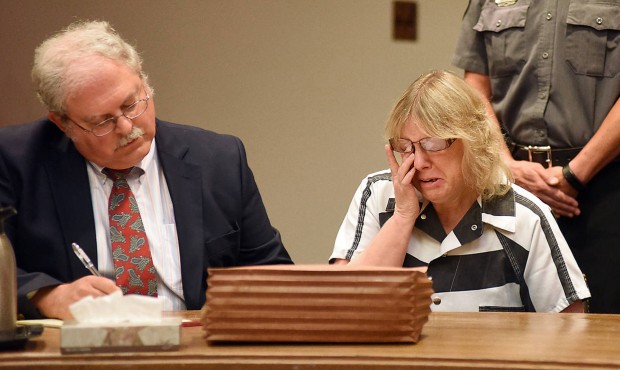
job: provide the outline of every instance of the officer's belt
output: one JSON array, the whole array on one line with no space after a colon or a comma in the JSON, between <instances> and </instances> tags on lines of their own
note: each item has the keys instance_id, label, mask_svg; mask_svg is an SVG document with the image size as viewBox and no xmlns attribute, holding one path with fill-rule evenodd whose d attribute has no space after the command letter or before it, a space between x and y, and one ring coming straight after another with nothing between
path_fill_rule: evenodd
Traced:
<instances>
[{"instance_id":1,"label":"officer's belt","mask_svg":"<svg viewBox=\"0 0 620 370\"><path fill-rule=\"evenodd\" d=\"M574 158L575 158L583 147L567 148L552 148L549 146L542 146L522 145L514 143L508 145L514 159L519 160L524 160L539 163L545 167L558 166L562 167L569 163Z\"/></svg>"}]
</instances>

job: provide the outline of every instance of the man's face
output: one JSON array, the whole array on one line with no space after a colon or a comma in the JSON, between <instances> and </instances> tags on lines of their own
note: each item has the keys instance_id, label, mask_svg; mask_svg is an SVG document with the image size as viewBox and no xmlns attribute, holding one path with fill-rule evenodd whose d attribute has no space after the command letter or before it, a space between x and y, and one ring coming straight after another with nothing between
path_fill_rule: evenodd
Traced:
<instances>
[{"instance_id":1,"label":"man's face","mask_svg":"<svg viewBox=\"0 0 620 370\"><path fill-rule=\"evenodd\" d=\"M122 169L132 167L141 161L149 151L155 134L155 116L154 103L152 97L148 102L148 107L144 113L131 120L121 115L124 110L138 100L146 98L146 94L150 92L141 79L134 71L123 65L113 61L105 60L92 68L85 82L79 89L69 92L66 101L66 114L71 119L64 123L59 115L51 112L48 116L73 142L77 149L84 157L100 166L115 169ZM104 136L98 137L82 129L77 124L88 130L106 119L119 116L111 132Z\"/></svg>"}]
</instances>

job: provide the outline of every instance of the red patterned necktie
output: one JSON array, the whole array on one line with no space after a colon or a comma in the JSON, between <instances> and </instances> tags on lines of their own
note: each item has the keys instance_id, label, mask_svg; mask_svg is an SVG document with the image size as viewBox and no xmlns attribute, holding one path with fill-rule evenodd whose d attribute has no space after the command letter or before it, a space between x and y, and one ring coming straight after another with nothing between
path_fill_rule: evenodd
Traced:
<instances>
[{"instance_id":1,"label":"red patterned necktie","mask_svg":"<svg viewBox=\"0 0 620 370\"><path fill-rule=\"evenodd\" d=\"M120 287L124 294L138 294L152 296L157 296L157 281L154 267L147 239L136 199L127 182L126 178L132 169L114 170L106 168L102 171L113 181L112 190L109 199L109 228L115 272L116 284Z\"/></svg>"}]
</instances>

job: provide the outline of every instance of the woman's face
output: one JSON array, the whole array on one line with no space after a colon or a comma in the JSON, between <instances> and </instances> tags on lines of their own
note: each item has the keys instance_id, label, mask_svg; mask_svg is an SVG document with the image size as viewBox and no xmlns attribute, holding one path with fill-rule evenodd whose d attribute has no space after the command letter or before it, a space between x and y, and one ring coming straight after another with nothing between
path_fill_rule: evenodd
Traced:
<instances>
[{"instance_id":1,"label":"woman's face","mask_svg":"<svg viewBox=\"0 0 620 370\"><path fill-rule=\"evenodd\" d=\"M424 197L435 205L447 205L453 207L464 201L470 202L472 190L466 186L462 168L462 163L464 152L462 140L456 140L448 147L442 150L433 152L424 150L417 142L430 136L418 128L410 117L402 128L401 138L410 140L415 143L415 153L414 166L416 170L412 183L421 192ZM404 154L407 156L412 154Z\"/></svg>"}]
</instances>

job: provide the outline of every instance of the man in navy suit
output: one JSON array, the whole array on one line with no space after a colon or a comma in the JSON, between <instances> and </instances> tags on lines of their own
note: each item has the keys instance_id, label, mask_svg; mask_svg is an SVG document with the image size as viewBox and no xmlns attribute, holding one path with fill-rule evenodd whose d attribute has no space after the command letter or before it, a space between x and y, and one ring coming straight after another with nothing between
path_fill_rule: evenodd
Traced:
<instances>
[{"instance_id":1,"label":"man in navy suit","mask_svg":"<svg viewBox=\"0 0 620 370\"><path fill-rule=\"evenodd\" d=\"M115 271L108 218L108 199L113 183L104 173L104 169L130 169L127 181L136 198L146 233L156 273L157 291L165 310L198 309L205 303L207 268L247 265L292 263L277 230L271 225L247 160L243 145L238 138L156 119L153 92L142 69L140 55L105 22L76 22L37 47L32 75L38 95L49 111L46 120L0 129L0 205L16 207L17 215L6 221L5 229L15 251L18 270L18 291L19 311L30 318L39 315L64 319L71 318L68 306L86 296L103 296L119 289L112 279L91 275L72 251L71 243L79 244L102 274L113 276Z\"/></svg>"}]
</instances>

